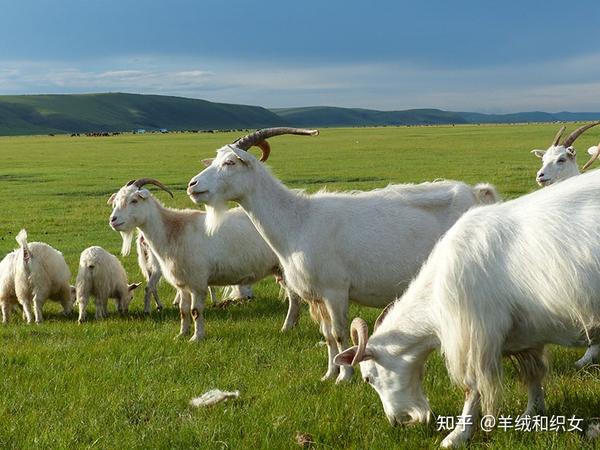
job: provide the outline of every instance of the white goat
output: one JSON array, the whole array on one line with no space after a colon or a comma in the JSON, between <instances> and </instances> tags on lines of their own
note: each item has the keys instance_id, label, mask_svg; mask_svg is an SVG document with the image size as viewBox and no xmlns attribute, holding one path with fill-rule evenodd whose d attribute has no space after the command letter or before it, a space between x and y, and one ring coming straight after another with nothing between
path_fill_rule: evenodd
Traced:
<instances>
[{"instance_id":1,"label":"white goat","mask_svg":"<svg viewBox=\"0 0 600 450\"><path fill-rule=\"evenodd\" d=\"M576 150L572 145L579 136L588 129L596 125L600 124L600 120L583 126L577 129L566 138L560 145L559 142L566 128L563 125L556 135L550 147L546 150L541 150L537 149L530 151L536 156L542 159L542 166L536 175L536 180L540 186L546 186L579 174L580 173L576 159ZM583 166L583 170L587 169L598 156L598 146L593 146L588 149L588 153L593 157Z\"/></svg>"},{"instance_id":2,"label":"white goat","mask_svg":"<svg viewBox=\"0 0 600 450\"><path fill-rule=\"evenodd\" d=\"M71 313L75 295L75 288L69 284L71 275L62 253L53 248L47 244L39 242L27 243L27 231L23 229L18 234L16 238L20 248L7 256L7 266L12 259L14 274L14 292L23 309L24 315L28 323L32 322L35 316L35 323L43 322L42 308L46 300L50 299L61 303L65 316ZM12 297L12 291L10 287L11 270L9 268L5 282L6 292ZM33 315L31 310L33 306Z\"/></svg>"},{"instance_id":3,"label":"white goat","mask_svg":"<svg viewBox=\"0 0 600 450\"><path fill-rule=\"evenodd\" d=\"M280 128L258 131L218 150L216 158L210 162L210 166L190 181L187 191L193 201L206 203L217 219L227 201L234 200L242 206L260 233L276 253L283 268L286 283L295 292L310 303L311 315L319 323L328 347L328 369L323 379L338 376L337 382L351 378L352 368L340 368L332 362L336 354L348 347L347 319L349 300L368 306L383 307L393 298L402 293L441 235L467 210L478 203L496 201L498 195L490 185L472 187L460 182L444 181L414 185L394 185L368 192L304 194L287 189L265 166L245 150L257 143L263 150L262 162L266 159L267 137L288 133L316 135L316 131Z\"/></svg>"},{"instance_id":4,"label":"white goat","mask_svg":"<svg viewBox=\"0 0 600 450\"><path fill-rule=\"evenodd\" d=\"M158 259L156 257L145 240L143 234L138 231L136 242L137 257L140 270L147 283L145 288L144 301L144 313L151 313L151 296L155 300L158 311L161 311L164 307L160 300L158 293L158 285L162 277L162 273Z\"/></svg>"},{"instance_id":5,"label":"white goat","mask_svg":"<svg viewBox=\"0 0 600 450\"><path fill-rule=\"evenodd\" d=\"M0 306L2 310L2 320L5 325L8 321L11 313L18 302L15 289L15 275L17 252L16 250L7 254L0 262Z\"/></svg>"},{"instance_id":6,"label":"white goat","mask_svg":"<svg viewBox=\"0 0 600 450\"><path fill-rule=\"evenodd\" d=\"M165 186L156 180L145 178L131 181L110 198L109 203L114 207L109 221L112 228L121 232L123 239L122 254L128 254L134 230L139 228L159 262L163 275L167 281L178 289L181 299L180 309L181 321L180 336L188 333L190 325L190 313L194 320L195 331L190 341L199 341L204 335L203 314L204 302L209 286L221 286L241 284L251 284L268 276L279 274L278 259L240 208L226 212L222 225L216 233L207 234L206 213L194 210L178 210L164 207L143 185L153 184L170 193ZM289 292L289 309L283 329L290 329L298 321L299 297Z\"/></svg>"},{"instance_id":7,"label":"white goat","mask_svg":"<svg viewBox=\"0 0 600 450\"><path fill-rule=\"evenodd\" d=\"M90 296L94 296L96 308L95 319L101 319L108 317L108 298L115 298L118 310L122 314L127 312L130 303L134 296L134 291L141 283L128 284L125 270L117 258L99 246L93 246L86 249L81 253L76 283L77 300L79 307L79 322L82 323L86 318L86 308Z\"/></svg>"},{"instance_id":8,"label":"white goat","mask_svg":"<svg viewBox=\"0 0 600 450\"><path fill-rule=\"evenodd\" d=\"M442 442L443 447L458 446L470 438L479 419L480 404L484 414L494 414L502 382L502 356L509 355L513 357L528 389L527 415L544 414L544 394L541 383L548 369L543 354L546 343L581 346L600 339L600 207L600 171L593 171L508 202L470 210L441 239L402 298L389 306L376 322L373 334L368 339L366 324L360 317L353 321L352 334L357 345L336 357L337 364L359 364L363 377L378 393L389 421L393 424L408 418L415 423L430 419L429 403L422 390L424 364L431 351L440 346L452 381L465 388L466 398L462 414L467 423L458 425Z\"/></svg>"},{"instance_id":9,"label":"white goat","mask_svg":"<svg viewBox=\"0 0 600 450\"><path fill-rule=\"evenodd\" d=\"M543 164L536 176L536 180L540 186L545 186L562 181L566 179L580 174L576 159L576 150L572 145L579 136L588 129L596 125L600 124L600 122L595 122L578 128L565 139L562 144L558 144L565 130L565 126L562 126L557 133L551 145L547 151L537 150L531 152L542 159ZM579 369L600 359L600 345L591 345L583 356L575 364ZM593 146L588 149L588 154L592 155L587 163L581 168L584 172L599 156L599 146Z\"/></svg>"},{"instance_id":10,"label":"white goat","mask_svg":"<svg viewBox=\"0 0 600 450\"><path fill-rule=\"evenodd\" d=\"M144 313L151 313L151 296L154 297L158 311L162 310L163 306L158 295L158 285L162 277L162 271L158 259L152 252L142 233L138 231L136 241L136 247L138 260L138 264L143 275L147 282L145 289L144 304ZM234 286L227 286L224 290L223 295L225 299L240 300L245 300L253 298L252 288L247 285L236 285ZM218 300L216 292L214 288L210 287L209 292L213 305L216 305ZM179 307L180 297L179 292L175 297L172 304Z\"/></svg>"}]
</instances>

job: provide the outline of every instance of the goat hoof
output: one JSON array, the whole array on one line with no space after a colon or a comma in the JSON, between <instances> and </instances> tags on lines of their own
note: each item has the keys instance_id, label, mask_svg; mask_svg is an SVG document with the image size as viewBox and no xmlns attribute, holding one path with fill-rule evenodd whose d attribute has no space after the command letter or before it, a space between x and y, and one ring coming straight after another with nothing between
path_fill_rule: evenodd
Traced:
<instances>
[{"instance_id":1,"label":"goat hoof","mask_svg":"<svg viewBox=\"0 0 600 450\"><path fill-rule=\"evenodd\" d=\"M189 342L194 343L198 343L202 340L202 336L197 335L193 335L189 340Z\"/></svg>"}]
</instances>

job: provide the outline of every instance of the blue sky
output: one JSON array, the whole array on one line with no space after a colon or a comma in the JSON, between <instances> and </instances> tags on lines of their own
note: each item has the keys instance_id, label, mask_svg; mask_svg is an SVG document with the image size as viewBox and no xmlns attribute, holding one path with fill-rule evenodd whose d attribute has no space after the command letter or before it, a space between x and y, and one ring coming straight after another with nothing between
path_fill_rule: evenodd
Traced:
<instances>
[{"instance_id":1,"label":"blue sky","mask_svg":"<svg viewBox=\"0 0 600 450\"><path fill-rule=\"evenodd\" d=\"M487 112L506 112L530 110L561 111L600 111L600 1L463 1L438 0L402 1L306 0L302 1L186 0L154 1L108 0L0 0L0 94L63 93L118 91L186 96L230 103L256 104L268 107L323 105L372 108L389 110L426 107Z\"/></svg>"}]
</instances>

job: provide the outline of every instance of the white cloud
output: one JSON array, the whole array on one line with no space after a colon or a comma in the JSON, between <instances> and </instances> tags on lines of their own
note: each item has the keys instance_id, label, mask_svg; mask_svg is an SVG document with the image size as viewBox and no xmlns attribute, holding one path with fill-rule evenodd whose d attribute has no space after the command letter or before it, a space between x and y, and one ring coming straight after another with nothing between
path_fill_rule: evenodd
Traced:
<instances>
[{"instance_id":1,"label":"white cloud","mask_svg":"<svg viewBox=\"0 0 600 450\"><path fill-rule=\"evenodd\" d=\"M600 111L600 102L592 93L600 89L600 53L581 57L535 64L456 69L444 69L397 63L363 64L332 64L281 66L274 62L262 61L212 61L145 55L115 60L90 60L77 63L49 61L44 62L0 61L0 88L3 94L93 92L117 91L187 96L215 101L261 105L269 107L324 105L383 109L432 108L489 112L507 112L531 110L545 110Z\"/></svg>"}]
</instances>

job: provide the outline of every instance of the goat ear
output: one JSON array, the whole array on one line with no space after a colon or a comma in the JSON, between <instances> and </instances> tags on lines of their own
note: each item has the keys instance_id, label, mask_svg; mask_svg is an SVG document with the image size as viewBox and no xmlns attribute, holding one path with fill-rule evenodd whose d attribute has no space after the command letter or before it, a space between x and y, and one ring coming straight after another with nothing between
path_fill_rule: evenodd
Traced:
<instances>
[{"instance_id":1,"label":"goat ear","mask_svg":"<svg viewBox=\"0 0 600 450\"><path fill-rule=\"evenodd\" d=\"M591 146L587 151L587 153L591 156L595 155L598 151L600 147L600 145L596 146Z\"/></svg>"},{"instance_id":2,"label":"goat ear","mask_svg":"<svg viewBox=\"0 0 600 450\"><path fill-rule=\"evenodd\" d=\"M544 155L546 151L545 150L541 150L536 149L531 151L531 153L535 155L535 156L539 158L543 158Z\"/></svg>"},{"instance_id":3,"label":"goat ear","mask_svg":"<svg viewBox=\"0 0 600 450\"><path fill-rule=\"evenodd\" d=\"M356 355L358 347L357 346L353 346L340 353L335 356L334 361L335 364L341 366L343 365L348 366L352 366L352 363Z\"/></svg>"},{"instance_id":4,"label":"goat ear","mask_svg":"<svg viewBox=\"0 0 600 450\"><path fill-rule=\"evenodd\" d=\"M568 157L572 159L575 158L576 154L576 152L575 148L571 147L569 147L566 149Z\"/></svg>"},{"instance_id":5,"label":"goat ear","mask_svg":"<svg viewBox=\"0 0 600 450\"><path fill-rule=\"evenodd\" d=\"M109 198L107 201L107 204L111 206L112 206L116 197L116 193L113 193Z\"/></svg>"},{"instance_id":6,"label":"goat ear","mask_svg":"<svg viewBox=\"0 0 600 450\"><path fill-rule=\"evenodd\" d=\"M133 283L128 285L128 291L132 291L139 287L142 284L140 283Z\"/></svg>"},{"instance_id":7,"label":"goat ear","mask_svg":"<svg viewBox=\"0 0 600 450\"><path fill-rule=\"evenodd\" d=\"M139 197L143 199L147 199L149 197L150 193L147 189L141 189L137 191L136 192L136 193Z\"/></svg>"},{"instance_id":8,"label":"goat ear","mask_svg":"<svg viewBox=\"0 0 600 450\"><path fill-rule=\"evenodd\" d=\"M234 152L238 160L244 164L248 165L253 157L253 156L246 151L242 150L239 149L233 146L228 147Z\"/></svg>"},{"instance_id":9,"label":"goat ear","mask_svg":"<svg viewBox=\"0 0 600 450\"><path fill-rule=\"evenodd\" d=\"M207 167L211 166L214 160L214 158L209 158L205 159L202 159L201 161L204 166Z\"/></svg>"}]
</instances>

